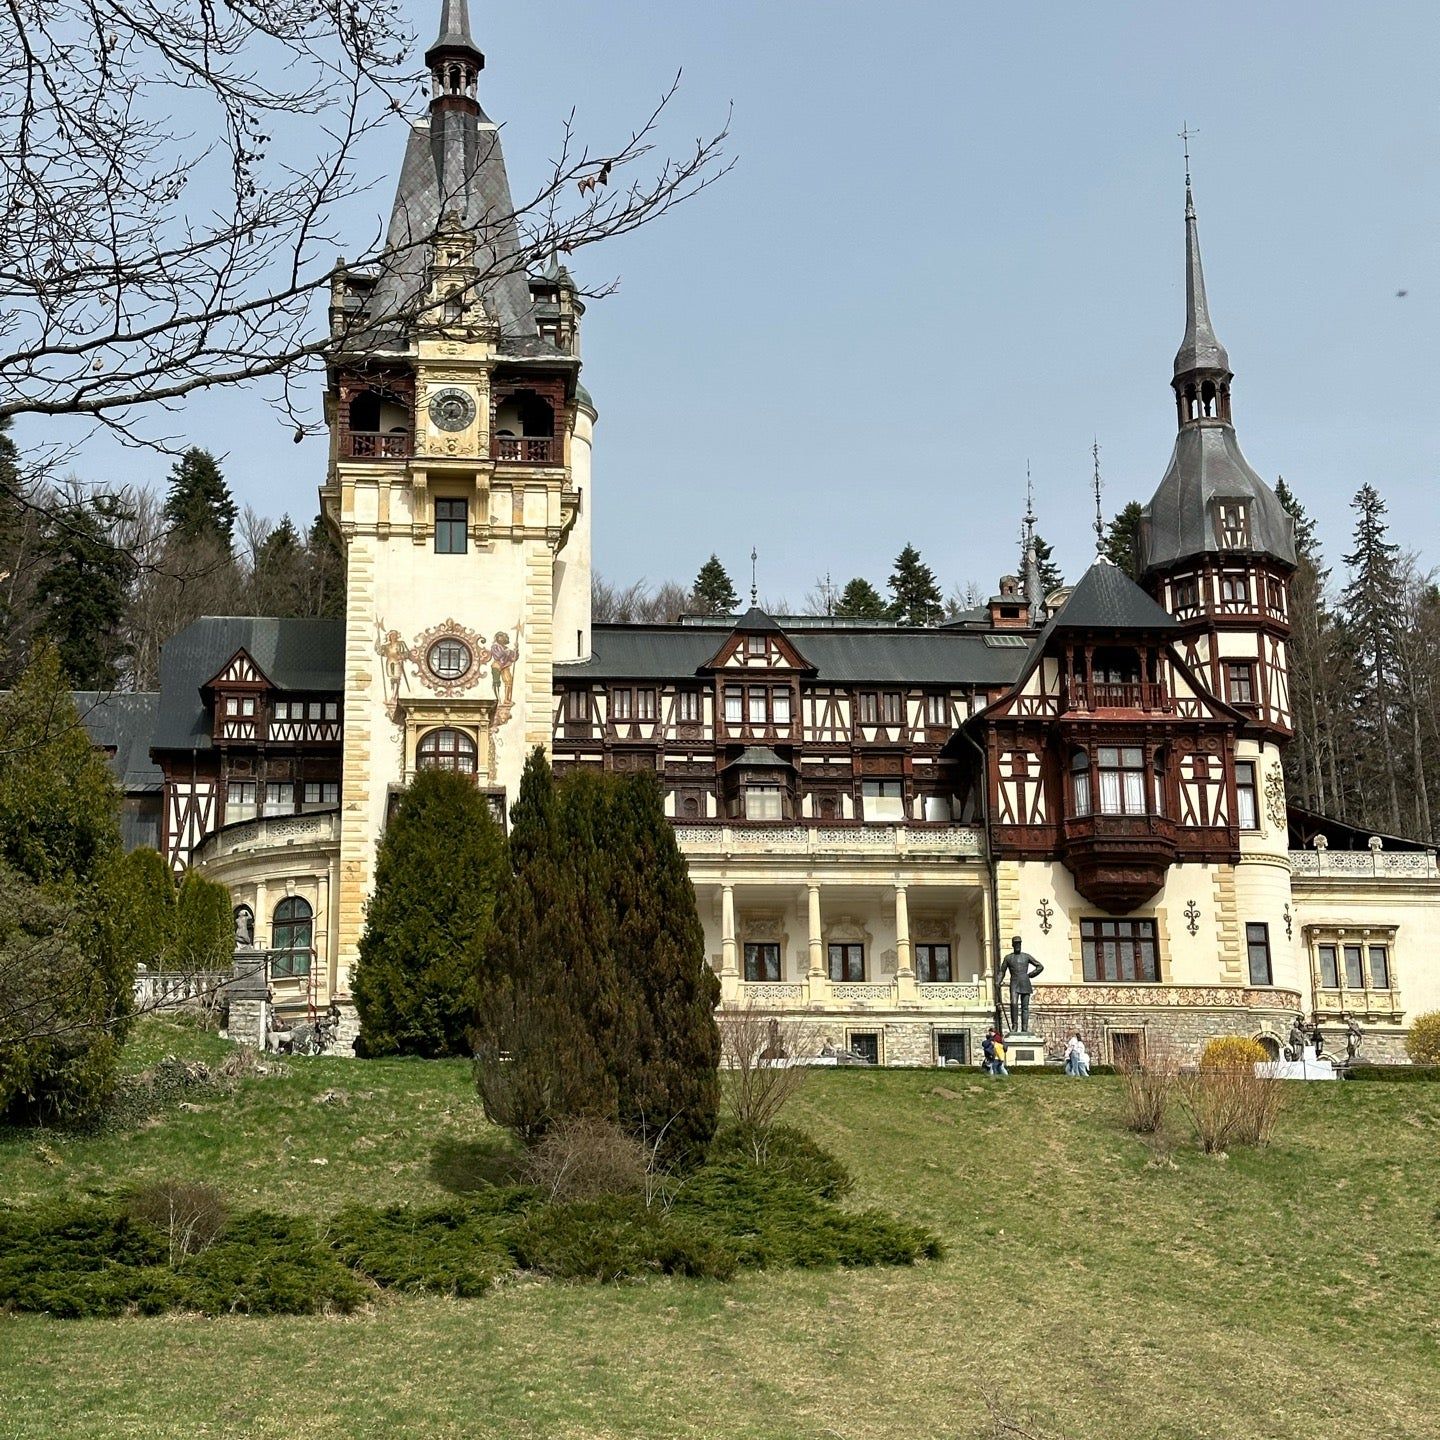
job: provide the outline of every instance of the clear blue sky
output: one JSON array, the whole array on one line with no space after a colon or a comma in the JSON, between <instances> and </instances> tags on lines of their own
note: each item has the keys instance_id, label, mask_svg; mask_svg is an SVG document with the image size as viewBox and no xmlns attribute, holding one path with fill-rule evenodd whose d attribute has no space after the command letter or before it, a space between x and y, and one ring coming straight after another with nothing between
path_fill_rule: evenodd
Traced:
<instances>
[{"instance_id":1,"label":"clear blue sky","mask_svg":"<svg viewBox=\"0 0 1440 1440\"><path fill-rule=\"evenodd\" d=\"M1388 498L1395 537L1440 565L1436 352L1440 6L1415 3L1007 4L616 0L500 6L471 0L486 110L503 124L516 193L537 183L570 104L598 149L638 119L678 66L686 75L669 134L674 146L714 127L733 99L734 174L653 229L576 259L582 284L619 274L620 293L591 307L584 329L585 380L598 402L594 560L613 580L690 578L713 549L744 587L752 542L759 548L761 595L798 602L821 573L884 582L896 551L913 539L946 584L993 581L1012 567L1028 457L1042 529L1072 579L1090 557L1090 440L1099 437L1108 511L1154 490L1175 431L1168 379L1183 320L1181 120L1195 129L1193 168L1212 315L1235 368L1235 421L1248 458L1266 478L1282 472L1317 518L1331 559L1346 548L1349 495L1369 480ZM225 470L240 501L309 520L324 460L321 441L296 447L256 394L197 400L183 423L195 441L227 453ZM388 205L404 137L399 123L373 157L386 179L357 211L357 235ZM110 476L161 479L164 461L122 453ZM432 37L439 0L410 1L422 44Z\"/></svg>"}]
</instances>

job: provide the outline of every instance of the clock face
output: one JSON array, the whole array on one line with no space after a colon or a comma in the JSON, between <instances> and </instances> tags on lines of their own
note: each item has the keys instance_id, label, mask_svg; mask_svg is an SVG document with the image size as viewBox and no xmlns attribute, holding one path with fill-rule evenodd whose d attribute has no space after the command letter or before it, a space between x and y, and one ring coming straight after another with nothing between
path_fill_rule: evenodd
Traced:
<instances>
[{"instance_id":1,"label":"clock face","mask_svg":"<svg viewBox=\"0 0 1440 1440\"><path fill-rule=\"evenodd\" d=\"M429 403L429 413L431 421L438 429L451 432L463 430L473 423L476 415L476 404L472 397L464 391L456 388L446 388L435 393Z\"/></svg>"}]
</instances>

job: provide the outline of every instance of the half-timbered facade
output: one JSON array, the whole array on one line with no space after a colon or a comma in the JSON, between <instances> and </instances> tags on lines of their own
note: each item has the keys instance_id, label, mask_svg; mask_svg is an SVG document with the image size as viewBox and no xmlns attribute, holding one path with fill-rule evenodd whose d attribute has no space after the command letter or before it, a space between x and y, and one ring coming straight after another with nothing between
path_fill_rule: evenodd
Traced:
<instances>
[{"instance_id":1,"label":"half-timbered facade","mask_svg":"<svg viewBox=\"0 0 1440 1440\"><path fill-rule=\"evenodd\" d=\"M229 885L283 1002L345 1005L379 838L395 793L421 768L440 765L472 776L503 814L531 744L549 745L557 767L655 774L686 857L724 999L809 1018L835 1043L887 1064L971 1060L993 1015L995 958L1015 934L1043 965L1033 1009L1044 1047L1079 1025L1104 1060L1138 1056L1161 1035L1192 1049L1213 1033L1249 1033L1278 1045L1295 1010L1357 1015L1392 1052L1410 1015L1440 1005L1440 885L1433 852L1288 809L1279 754L1293 727L1286 654L1294 544L1290 517L1241 453L1232 416L1232 371L1208 316L1194 206L1186 195L1187 328L1173 367L1176 447L1142 519L1136 582L1101 559L1070 589L1041 599L1031 577L1005 576L989 604L936 628L750 612L657 626L590 623L591 441L597 412L579 380L579 299L563 267L527 277L492 218L510 202L498 131L479 106L480 55L459 0L446 0L430 63L435 96L407 142L384 265L336 275L326 404L332 439L322 510L346 557L348 610L344 621L205 618L165 646L159 696L90 704L86 721L131 790L132 839L151 836L177 869L194 863Z\"/></svg>"}]
</instances>

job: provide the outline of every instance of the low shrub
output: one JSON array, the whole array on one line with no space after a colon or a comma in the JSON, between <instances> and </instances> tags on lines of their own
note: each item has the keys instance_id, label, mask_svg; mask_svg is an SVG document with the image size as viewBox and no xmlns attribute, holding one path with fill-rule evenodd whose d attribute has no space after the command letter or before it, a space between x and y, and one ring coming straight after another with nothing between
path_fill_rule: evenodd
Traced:
<instances>
[{"instance_id":1,"label":"low shrub","mask_svg":"<svg viewBox=\"0 0 1440 1440\"><path fill-rule=\"evenodd\" d=\"M1270 1058L1263 1046L1257 1041L1248 1037L1236 1036L1224 1036L1211 1039L1204 1045L1199 1064L1201 1071L1232 1069L1253 1070L1254 1064L1265 1062Z\"/></svg>"},{"instance_id":2,"label":"low shrub","mask_svg":"<svg viewBox=\"0 0 1440 1440\"><path fill-rule=\"evenodd\" d=\"M842 1162L803 1132L787 1125L773 1125L762 1130L740 1125L723 1128L712 1142L708 1164L713 1165L741 1159L769 1174L784 1177L809 1193L827 1200L836 1200L850 1193L853 1187L853 1178Z\"/></svg>"},{"instance_id":3,"label":"low shrub","mask_svg":"<svg viewBox=\"0 0 1440 1440\"><path fill-rule=\"evenodd\" d=\"M1182 1108L1190 1122L1205 1153L1222 1153L1237 1144L1263 1146L1269 1142L1284 1106L1286 1081L1258 1076L1252 1067L1210 1068L1180 1077L1176 1091Z\"/></svg>"},{"instance_id":4,"label":"low shrub","mask_svg":"<svg viewBox=\"0 0 1440 1440\"><path fill-rule=\"evenodd\" d=\"M1359 1064L1347 1067L1346 1079L1387 1082L1440 1082L1440 1065Z\"/></svg>"},{"instance_id":5,"label":"low shrub","mask_svg":"<svg viewBox=\"0 0 1440 1440\"><path fill-rule=\"evenodd\" d=\"M1175 1091L1180 1069L1179 1058L1172 1046L1160 1039L1153 1038L1143 1060L1117 1067L1122 1079L1122 1116L1127 1129L1142 1135L1163 1135L1170 1103Z\"/></svg>"},{"instance_id":6,"label":"low shrub","mask_svg":"<svg viewBox=\"0 0 1440 1440\"><path fill-rule=\"evenodd\" d=\"M385 1288L443 1293L461 1298L481 1295L516 1266L505 1237L507 1224L531 1202L532 1192L514 1189L492 1191L489 1196L425 1208L394 1206L383 1209L350 1204L338 1214L328 1237L339 1258Z\"/></svg>"},{"instance_id":7,"label":"low shrub","mask_svg":"<svg viewBox=\"0 0 1440 1440\"><path fill-rule=\"evenodd\" d=\"M1430 1066L1440 1064L1440 1010L1423 1013L1415 1018L1405 1038L1405 1046L1408 1057L1416 1066Z\"/></svg>"},{"instance_id":8,"label":"low shrub","mask_svg":"<svg viewBox=\"0 0 1440 1440\"><path fill-rule=\"evenodd\" d=\"M589 1117L571 1117L555 1123L529 1151L522 1173L524 1180L556 1201L587 1200L614 1194L633 1194L643 1192L649 1168L646 1146L612 1121Z\"/></svg>"}]
</instances>

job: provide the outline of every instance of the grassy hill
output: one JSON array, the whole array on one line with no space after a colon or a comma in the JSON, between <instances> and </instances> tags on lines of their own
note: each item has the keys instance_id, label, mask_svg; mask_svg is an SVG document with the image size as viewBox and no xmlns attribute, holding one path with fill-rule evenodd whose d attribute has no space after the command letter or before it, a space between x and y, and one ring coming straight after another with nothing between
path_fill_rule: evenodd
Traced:
<instances>
[{"instance_id":1,"label":"grassy hill","mask_svg":"<svg viewBox=\"0 0 1440 1440\"><path fill-rule=\"evenodd\" d=\"M667 1280L619 1287L513 1284L479 1301L391 1298L357 1318L64 1321L0 1317L0 1431L19 1440L59 1437L511 1437L930 1437L1296 1437L1338 1432L1428 1439L1440 1431L1440 1085L1297 1085L1273 1147L1211 1160L1181 1142L1167 1154L1118 1125L1118 1081L1014 1076L1007 1084L960 1072L818 1072L798 1103L795 1118L854 1169L857 1200L927 1224L946 1238L947 1259L910 1270L754 1273L727 1284ZM504 1171L506 1147L481 1117L463 1063L315 1061L165 1110L129 1133L85 1138L9 1134L0 1140L0 1197L15 1202L163 1177L206 1178L243 1203L325 1215L347 1200L436 1200ZM137 1065L170 1051L220 1058L225 1046L193 1032L151 1025L132 1054Z\"/></svg>"}]
</instances>

